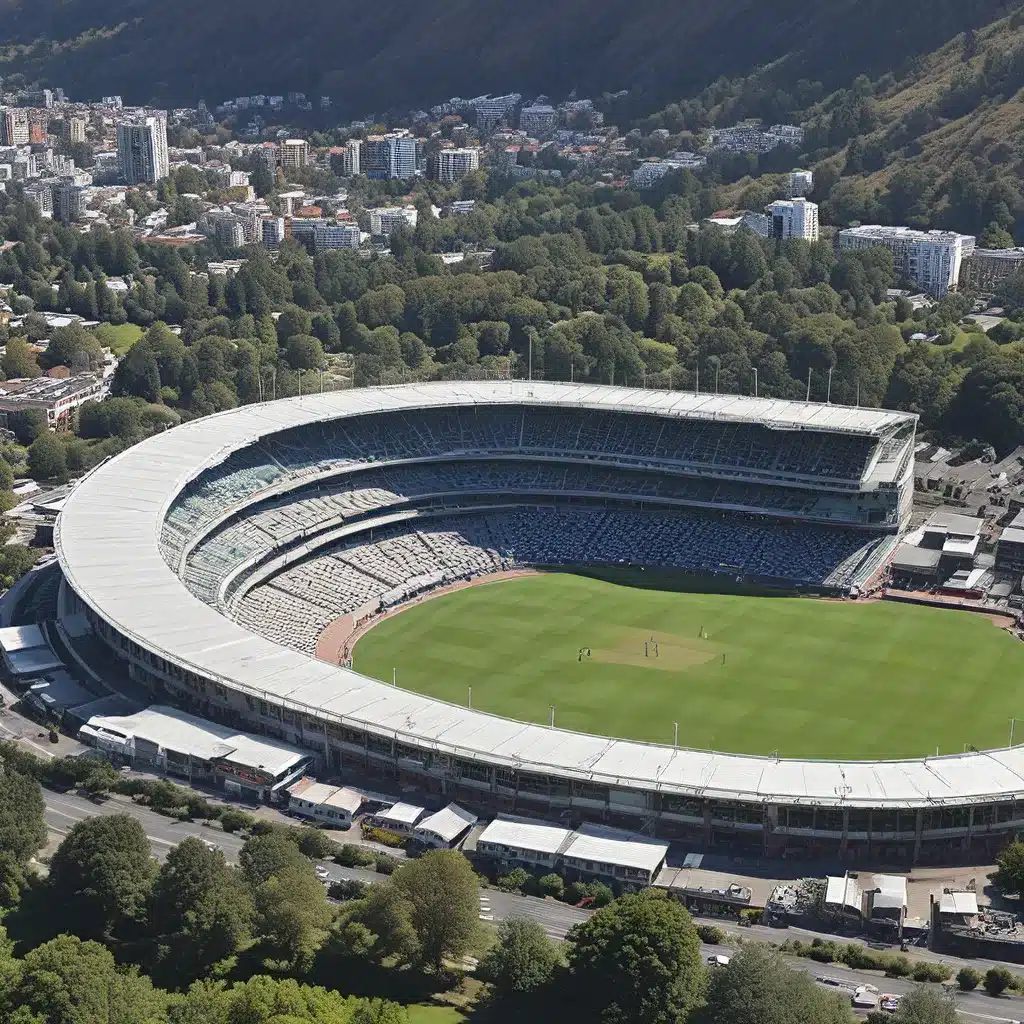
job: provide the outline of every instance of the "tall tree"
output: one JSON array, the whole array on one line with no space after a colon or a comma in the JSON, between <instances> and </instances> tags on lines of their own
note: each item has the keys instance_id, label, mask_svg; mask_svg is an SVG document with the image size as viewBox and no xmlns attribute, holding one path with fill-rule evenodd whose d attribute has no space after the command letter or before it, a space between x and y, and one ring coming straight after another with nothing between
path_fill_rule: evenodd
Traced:
<instances>
[{"instance_id":1,"label":"tall tree","mask_svg":"<svg viewBox=\"0 0 1024 1024\"><path fill-rule=\"evenodd\" d=\"M571 998L582 1018L624 1024L673 1024L698 1003L703 979L699 938L690 915L678 902L652 889L624 896L596 912L588 921L574 927L567 935Z\"/></svg>"},{"instance_id":2,"label":"tall tree","mask_svg":"<svg viewBox=\"0 0 1024 1024\"><path fill-rule=\"evenodd\" d=\"M392 884L404 895L410 906L410 921L418 940L420 959L427 966L439 971L446 958L458 959L471 948L478 935L479 883L468 860L459 851L441 850L431 852L419 859L407 863L392 876Z\"/></svg>"},{"instance_id":3,"label":"tall tree","mask_svg":"<svg viewBox=\"0 0 1024 1024\"><path fill-rule=\"evenodd\" d=\"M126 813L90 818L75 824L58 848L51 863L49 879L54 903L63 927L84 938L107 938L143 919L156 866L151 854L149 841L138 820Z\"/></svg>"},{"instance_id":4,"label":"tall tree","mask_svg":"<svg viewBox=\"0 0 1024 1024\"><path fill-rule=\"evenodd\" d=\"M478 976L492 984L498 997L507 999L533 995L549 984L559 960L558 951L538 922L520 918L509 918L499 926L498 941L479 962Z\"/></svg>"},{"instance_id":5,"label":"tall tree","mask_svg":"<svg viewBox=\"0 0 1024 1024\"><path fill-rule=\"evenodd\" d=\"M853 1020L848 1003L841 995L818 987L809 975L792 969L770 947L754 945L743 949L727 966L713 970L709 977L706 1004L694 1014L693 1024L848 1024Z\"/></svg>"},{"instance_id":6,"label":"tall tree","mask_svg":"<svg viewBox=\"0 0 1024 1024\"><path fill-rule=\"evenodd\" d=\"M43 815L45 806L40 785L36 779L7 768L0 776L0 854L7 854L20 864L24 864L45 844L47 833Z\"/></svg>"},{"instance_id":7,"label":"tall tree","mask_svg":"<svg viewBox=\"0 0 1024 1024\"><path fill-rule=\"evenodd\" d=\"M150 900L149 924L160 949L160 955L169 985L175 987L202 976L216 963L235 954L249 940L254 911L253 898L239 871L226 863L222 851L208 849L197 837L188 837L171 850L154 883Z\"/></svg>"}]
</instances>

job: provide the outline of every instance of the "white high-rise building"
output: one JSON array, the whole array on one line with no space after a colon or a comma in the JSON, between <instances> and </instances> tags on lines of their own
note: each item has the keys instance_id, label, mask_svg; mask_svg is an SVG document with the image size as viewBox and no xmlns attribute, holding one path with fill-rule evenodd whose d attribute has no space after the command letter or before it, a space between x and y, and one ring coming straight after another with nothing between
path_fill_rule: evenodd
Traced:
<instances>
[{"instance_id":1,"label":"white high-rise building","mask_svg":"<svg viewBox=\"0 0 1024 1024\"><path fill-rule=\"evenodd\" d=\"M812 193L814 180L813 172L808 170L798 169L794 169L790 174L788 193L790 198L805 197Z\"/></svg>"},{"instance_id":2,"label":"white high-rise building","mask_svg":"<svg viewBox=\"0 0 1024 1024\"><path fill-rule=\"evenodd\" d=\"M287 170L301 169L307 166L309 162L309 147L307 141L302 139L290 139L280 142L280 165Z\"/></svg>"},{"instance_id":3,"label":"white high-rise building","mask_svg":"<svg viewBox=\"0 0 1024 1024\"><path fill-rule=\"evenodd\" d=\"M546 104L536 104L522 107L520 111L519 124L520 129L530 135L542 135L551 131L556 125L558 114L554 107Z\"/></svg>"},{"instance_id":4,"label":"white high-rise building","mask_svg":"<svg viewBox=\"0 0 1024 1024\"><path fill-rule=\"evenodd\" d=\"M155 183L169 174L166 115L161 114L118 123L116 128L119 174L125 184Z\"/></svg>"},{"instance_id":5,"label":"white high-rise building","mask_svg":"<svg viewBox=\"0 0 1024 1024\"><path fill-rule=\"evenodd\" d=\"M27 110L16 108L8 108L3 111L3 144L9 146L29 145L30 141L30 128Z\"/></svg>"},{"instance_id":6,"label":"white high-rise building","mask_svg":"<svg viewBox=\"0 0 1024 1024\"><path fill-rule=\"evenodd\" d=\"M902 226L865 225L842 230L838 234L840 249L861 249L873 246L884 246L892 251L896 271L935 298L941 298L956 288L963 260L975 251L975 237L947 231L921 231Z\"/></svg>"},{"instance_id":7,"label":"white high-rise building","mask_svg":"<svg viewBox=\"0 0 1024 1024\"><path fill-rule=\"evenodd\" d=\"M388 236L399 227L407 227L411 230L415 228L418 220L418 212L415 207L408 206L404 207L393 207L373 209L369 211L371 231L373 235Z\"/></svg>"},{"instance_id":8,"label":"white high-rise building","mask_svg":"<svg viewBox=\"0 0 1024 1024\"><path fill-rule=\"evenodd\" d=\"M437 180L443 183L452 183L460 180L469 174L479 169L479 150L474 148L462 148L460 149L443 149L438 151L436 155L436 172Z\"/></svg>"},{"instance_id":9,"label":"white high-rise building","mask_svg":"<svg viewBox=\"0 0 1024 1024\"><path fill-rule=\"evenodd\" d=\"M343 173L347 176L354 176L361 174L362 161L361 156L363 144L362 140L358 139L351 139L346 142L344 154L342 158L342 163Z\"/></svg>"},{"instance_id":10,"label":"white high-rise building","mask_svg":"<svg viewBox=\"0 0 1024 1024\"><path fill-rule=\"evenodd\" d=\"M373 136L366 140L366 173L372 180L403 180L415 177L416 171L417 143L415 138L393 134L383 136Z\"/></svg>"},{"instance_id":11,"label":"white high-rise building","mask_svg":"<svg viewBox=\"0 0 1024 1024\"><path fill-rule=\"evenodd\" d=\"M789 200L779 200L765 208L769 218L769 237L785 239L794 238L816 241L819 237L818 205L801 197Z\"/></svg>"},{"instance_id":12,"label":"white high-rise building","mask_svg":"<svg viewBox=\"0 0 1024 1024\"><path fill-rule=\"evenodd\" d=\"M24 187L24 197L35 205L44 219L52 219L54 211L53 198L53 190L51 185L37 181L32 181Z\"/></svg>"},{"instance_id":13,"label":"white high-rise building","mask_svg":"<svg viewBox=\"0 0 1024 1024\"><path fill-rule=\"evenodd\" d=\"M260 239L265 248L272 251L279 249L285 235L285 222L283 217L264 217L261 221L261 230Z\"/></svg>"}]
</instances>

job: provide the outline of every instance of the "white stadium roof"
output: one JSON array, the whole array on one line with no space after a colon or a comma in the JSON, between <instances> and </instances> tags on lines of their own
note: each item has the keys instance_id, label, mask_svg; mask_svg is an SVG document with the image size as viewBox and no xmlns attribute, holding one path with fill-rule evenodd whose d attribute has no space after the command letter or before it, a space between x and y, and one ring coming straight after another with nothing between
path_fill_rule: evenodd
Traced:
<instances>
[{"instance_id":1,"label":"white stadium roof","mask_svg":"<svg viewBox=\"0 0 1024 1024\"><path fill-rule=\"evenodd\" d=\"M496 717L404 691L278 645L238 625L192 595L164 561L159 549L160 526L173 497L201 467L221 462L230 452L270 432L338 417L435 405L533 404L570 406L748 421L771 418L776 426L880 433L912 418L904 413L772 400L547 383L471 382L350 390L248 406L183 424L126 450L94 471L76 487L57 523L56 542L64 575L85 603L121 633L169 661L240 691L323 717L342 719L381 735L399 737L421 747L522 770L593 781L617 788L638 788L746 801L907 808L1024 796L1024 747L923 759L883 762L786 760L701 751L581 734Z\"/></svg>"}]
</instances>

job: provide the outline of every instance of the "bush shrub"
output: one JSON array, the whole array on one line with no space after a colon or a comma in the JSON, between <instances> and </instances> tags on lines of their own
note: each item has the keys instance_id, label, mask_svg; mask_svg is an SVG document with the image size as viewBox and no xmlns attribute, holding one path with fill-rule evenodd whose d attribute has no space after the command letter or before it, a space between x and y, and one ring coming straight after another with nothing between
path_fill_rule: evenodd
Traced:
<instances>
[{"instance_id":1,"label":"bush shrub","mask_svg":"<svg viewBox=\"0 0 1024 1024\"><path fill-rule=\"evenodd\" d=\"M375 864L375 856L373 852L354 844L343 844L334 857L335 862L344 867L366 867Z\"/></svg>"},{"instance_id":2,"label":"bush shrub","mask_svg":"<svg viewBox=\"0 0 1024 1024\"><path fill-rule=\"evenodd\" d=\"M539 878L538 885L539 891L541 895L561 899L565 893L565 884L563 879L557 874L552 873Z\"/></svg>"},{"instance_id":3,"label":"bush shrub","mask_svg":"<svg viewBox=\"0 0 1024 1024\"><path fill-rule=\"evenodd\" d=\"M721 929L714 925L706 924L697 925L697 932L700 939L703 943L711 945L717 945L722 943L724 938L724 934Z\"/></svg>"},{"instance_id":4,"label":"bush shrub","mask_svg":"<svg viewBox=\"0 0 1024 1024\"><path fill-rule=\"evenodd\" d=\"M386 853L374 853L374 870L380 874L389 875L393 874L399 865L398 859Z\"/></svg>"},{"instance_id":5,"label":"bush shrub","mask_svg":"<svg viewBox=\"0 0 1024 1024\"><path fill-rule=\"evenodd\" d=\"M953 974L952 968L948 964L919 960L913 964L911 976L914 981L921 982L934 982L941 983L949 980Z\"/></svg>"},{"instance_id":6,"label":"bush shrub","mask_svg":"<svg viewBox=\"0 0 1024 1024\"><path fill-rule=\"evenodd\" d=\"M956 978L958 986L961 991L973 991L981 982L983 977L980 971L966 965L958 971Z\"/></svg>"},{"instance_id":7,"label":"bush shrub","mask_svg":"<svg viewBox=\"0 0 1024 1024\"><path fill-rule=\"evenodd\" d=\"M579 904L581 900L588 895L587 885L580 881L574 881L566 888L566 901L574 905Z\"/></svg>"},{"instance_id":8,"label":"bush shrub","mask_svg":"<svg viewBox=\"0 0 1024 1024\"><path fill-rule=\"evenodd\" d=\"M1011 972L1006 967L993 967L988 970L985 975L983 981L986 992L990 995L994 996L998 996L1006 989L1011 986L1013 979Z\"/></svg>"},{"instance_id":9,"label":"bush shrub","mask_svg":"<svg viewBox=\"0 0 1024 1024\"><path fill-rule=\"evenodd\" d=\"M320 860L327 859L335 854L337 846L324 832L317 829L308 827L301 830L298 840L298 848L303 854L311 859Z\"/></svg>"},{"instance_id":10,"label":"bush shrub","mask_svg":"<svg viewBox=\"0 0 1024 1024\"><path fill-rule=\"evenodd\" d=\"M364 824L362 827L362 832L364 839L375 842L390 848L402 848L405 844L406 838L394 832L384 829Z\"/></svg>"},{"instance_id":11,"label":"bush shrub","mask_svg":"<svg viewBox=\"0 0 1024 1024\"><path fill-rule=\"evenodd\" d=\"M345 901L363 898L370 887L365 883L355 879L335 881L328 886L328 896L334 900Z\"/></svg>"},{"instance_id":12,"label":"bush shrub","mask_svg":"<svg viewBox=\"0 0 1024 1024\"><path fill-rule=\"evenodd\" d=\"M888 958L885 964L885 973L887 977L894 978L903 978L908 976L911 971L911 966L907 957L900 955L896 955Z\"/></svg>"},{"instance_id":13,"label":"bush shrub","mask_svg":"<svg viewBox=\"0 0 1024 1024\"><path fill-rule=\"evenodd\" d=\"M508 892L521 892L522 888L528 881L530 877L528 872L521 868L516 868L505 875L498 878L496 883L498 888Z\"/></svg>"},{"instance_id":14,"label":"bush shrub","mask_svg":"<svg viewBox=\"0 0 1024 1024\"><path fill-rule=\"evenodd\" d=\"M256 819L251 815L245 812L232 808L228 808L222 811L220 818L221 826L224 831L230 833L235 833L247 829L251 829Z\"/></svg>"},{"instance_id":15,"label":"bush shrub","mask_svg":"<svg viewBox=\"0 0 1024 1024\"><path fill-rule=\"evenodd\" d=\"M740 911L740 920L745 920L752 924L756 924L761 921L763 913L761 909L753 908L746 908Z\"/></svg>"},{"instance_id":16,"label":"bush shrub","mask_svg":"<svg viewBox=\"0 0 1024 1024\"><path fill-rule=\"evenodd\" d=\"M612 902L615 897L613 890L605 884L600 882L592 882L587 887L587 895L593 898L595 908L600 908L605 906Z\"/></svg>"}]
</instances>

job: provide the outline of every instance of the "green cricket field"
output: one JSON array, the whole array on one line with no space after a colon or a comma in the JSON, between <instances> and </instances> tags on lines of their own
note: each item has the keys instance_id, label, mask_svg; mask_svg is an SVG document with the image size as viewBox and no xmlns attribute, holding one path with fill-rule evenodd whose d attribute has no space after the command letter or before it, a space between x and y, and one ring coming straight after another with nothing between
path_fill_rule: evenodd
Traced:
<instances>
[{"instance_id":1,"label":"green cricket field","mask_svg":"<svg viewBox=\"0 0 1024 1024\"><path fill-rule=\"evenodd\" d=\"M795 757L867 759L922 756L1007 745L1011 718L1024 719L1024 645L983 615L890 602L860 602L674 590L652 577L649 589L642 574L611 574L607 578L555 572L498 581L431 598L379 623L358 641L353 658L357 671L391 682L393 669L399 686L465 707L472 686L472 708L523 721L546 723L554 705L556 726L596 734L671 744L676 721L680 745L722 751Z\"/></svg>"}]
</instances>

